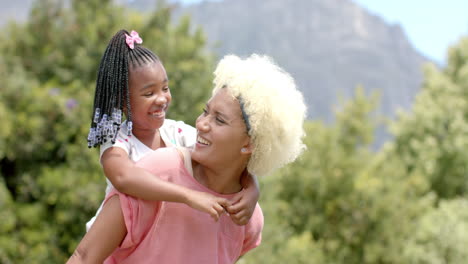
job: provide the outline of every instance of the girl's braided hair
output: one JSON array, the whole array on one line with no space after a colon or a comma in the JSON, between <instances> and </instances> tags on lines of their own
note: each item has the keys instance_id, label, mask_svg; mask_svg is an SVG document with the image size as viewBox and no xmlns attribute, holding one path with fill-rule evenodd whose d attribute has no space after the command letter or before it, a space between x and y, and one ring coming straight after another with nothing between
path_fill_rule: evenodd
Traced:
<instances>
[{"instance_id":1,"label":"girl's braided hair","mask_svg":"<svg viewBox=\"0 0 468 264\"><path fill-rule=\"evenodd\" d=\"M122 114L125 108L127 118L128 134L130 137L132 129L132 120L130 100L129 81L129 69L143 66L152 63L161 61L153 52L136 42L131 45L128 44L129 32L125 30L120 30L113 36L108 45L101 60L98 72L94 101L93 114L91 118L91 125L88 137L88 147L97 147L110 140L115 144L115 139L120 129ZM132 31L132 37L135 33L138 38L137 33Z\"/></svg>"}]
</instances>

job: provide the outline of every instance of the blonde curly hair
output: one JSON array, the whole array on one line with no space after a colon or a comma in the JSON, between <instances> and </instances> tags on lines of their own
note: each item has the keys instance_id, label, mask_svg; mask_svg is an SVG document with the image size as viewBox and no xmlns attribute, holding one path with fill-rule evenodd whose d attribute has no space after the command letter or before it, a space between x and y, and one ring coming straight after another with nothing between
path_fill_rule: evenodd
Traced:
<instances>
[{"instance_id":1,"label":"blonde curly hair","mask_svg":"<svg viewBox=\"0 0 468 264\"><path fill-rule=\"evenodd\" d=\"M257 176L264 176L293 161L300 155L305 148L302 139L305 134L303 127L304 120L306 116L306 108L302 94L297 88L293 79L290 75L274 63L272 59L267 56L254 54L244 60L234 55L227 55L219 62L215 71L213 95L222 88L227 89L234 98L238 99L247 118L248 131L253 147L253 151L247 167L248 171Z\"/></svg>"}]
</instances>

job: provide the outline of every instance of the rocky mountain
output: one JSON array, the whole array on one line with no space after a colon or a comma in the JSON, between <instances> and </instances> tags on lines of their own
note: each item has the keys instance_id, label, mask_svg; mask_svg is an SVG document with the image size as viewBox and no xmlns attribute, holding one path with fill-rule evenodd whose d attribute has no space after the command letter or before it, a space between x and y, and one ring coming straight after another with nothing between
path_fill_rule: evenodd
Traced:
<instances>
[{"instance_id":1,"label":"rocky mountain","mask_svg":"<svg viewBox=\"0 0 468 264\"><path fill-rule=\"evenodd\" d=\"M195 22L203 27L209 40L220 56L231 53L242 55L253 53L269 54L283 67L293 75L304 94L309 107L309 117L330 120L333 114L333 107L337 105L339 97L351 97L357 85L362 85L366 91L379 91L381 98L379 113L391 118L398 108L408 109L422 81L421 65L428 60L416 51L399 25L389 25L379 17L370 13L350 0L225 0L223 1L207 1L183 8L181 12L190 14Z\"/></svg>"}]
</instances>

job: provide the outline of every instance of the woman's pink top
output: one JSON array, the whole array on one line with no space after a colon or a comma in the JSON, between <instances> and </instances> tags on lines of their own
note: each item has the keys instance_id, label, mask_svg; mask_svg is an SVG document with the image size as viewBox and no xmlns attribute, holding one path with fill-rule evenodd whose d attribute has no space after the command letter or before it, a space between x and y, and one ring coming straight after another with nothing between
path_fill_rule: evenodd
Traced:
<instances>
[{"instance_id":1,"label":"woman's pink top","mask_svg":"<svg viewBox=\"0 0 468 264\"><path fill-rule=\"evenodd\" d=\"M112 255L106 259L105 263L125 263L140 264L144 263L181 264L221 264L234 263L239 257L260 244L263 225L263 215L260 207L257 203L253 216L245 226L239 226L232 222L229 216L225 214L216 222L207 214L180 203L147 201L128 196L115 190L107 196L106 201L113 195L119 196L126 226L128 232L120 247L114 251ZM146 169L165 180L199 191L202 191L230 199L234 195L222 195L214 192L196 181L184 165L184 161L176 148L161 148L139 161L137 165Z\"/></svg>"}]
</instances>

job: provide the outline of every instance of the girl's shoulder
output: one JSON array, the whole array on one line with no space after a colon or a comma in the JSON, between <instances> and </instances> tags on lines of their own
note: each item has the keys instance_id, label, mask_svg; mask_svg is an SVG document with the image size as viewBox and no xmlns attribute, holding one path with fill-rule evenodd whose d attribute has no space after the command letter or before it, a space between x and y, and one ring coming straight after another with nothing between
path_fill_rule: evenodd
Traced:
<instances>
[{"instance_id":1,"label":"girl's shoulder","mask_svg":"<svg viewBox=\"0 0 468 264\"><path fill-rule=\"evenodd\" d=\"M196 137L196 129L190 125L186 124L182 121L177 121L169 119L165 119L163 126L160 129L161 136L165 142L169 142L176 146L192 147L195 143Z\"/></svg>"},{"instance_id":2,"label":"girl's shoulder","mask_svg":"<svg viewBox=\"0 0 468 264\"><path fill-rule=\"evenodd\" d=\"M159 129L162 130L175 131L179 133L183 133L184 131L182 130L194 130L195 128L189 125L182 121L180 121L169 119L165 119L165 120L161 128Z\"/></svg>"}]
</instances>

